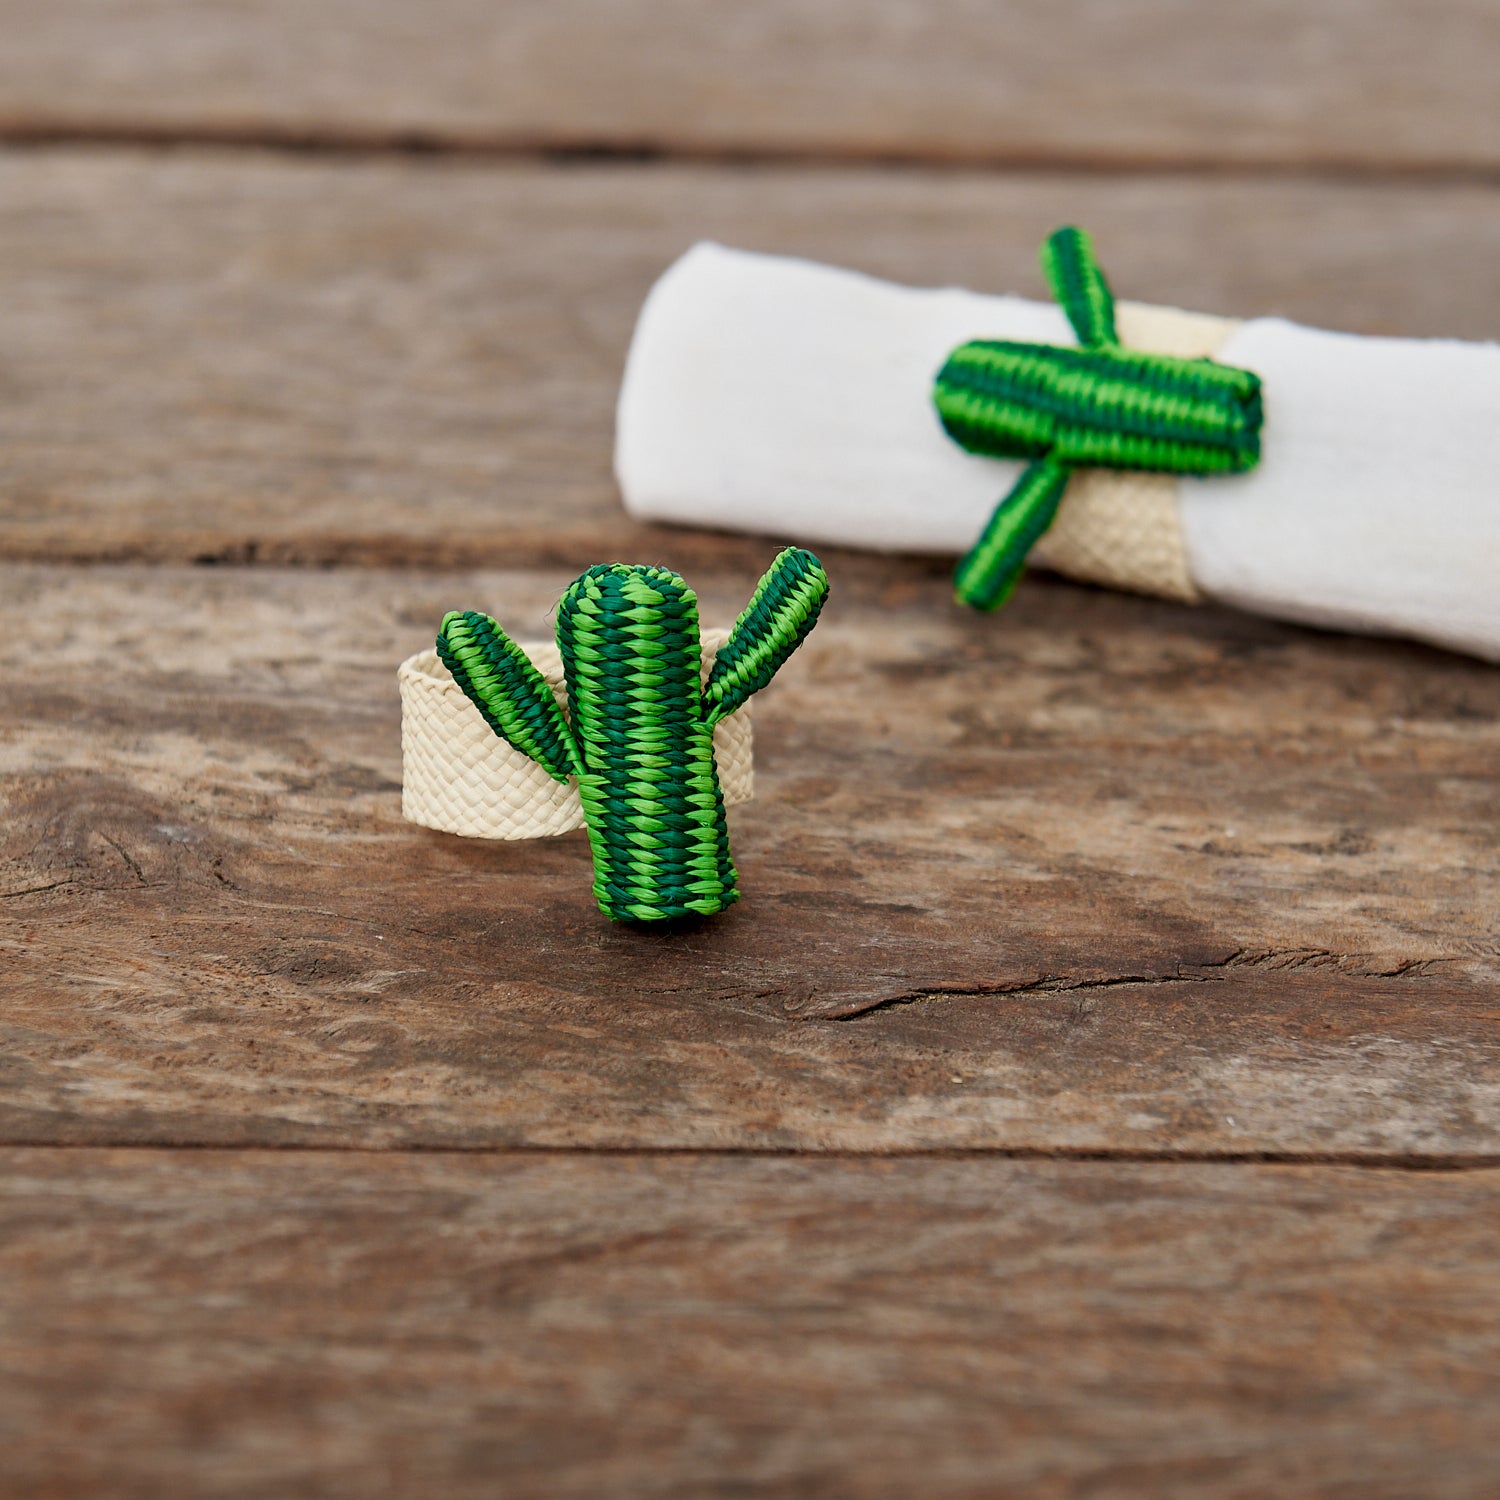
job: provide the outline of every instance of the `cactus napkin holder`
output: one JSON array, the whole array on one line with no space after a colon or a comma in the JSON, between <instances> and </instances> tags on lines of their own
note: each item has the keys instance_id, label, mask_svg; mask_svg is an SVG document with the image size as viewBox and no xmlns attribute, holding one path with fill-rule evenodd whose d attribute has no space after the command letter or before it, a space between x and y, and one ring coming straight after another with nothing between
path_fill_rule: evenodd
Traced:
<instances>
[{"instance_id":1,"label":"cactus napkin holder","mask_svg":"<svg viewBox=\"0 0 1500 1500\"><path fill-rule=\"evenodd\" d=\"M696 596L670 569L609 564L590 568L569 586L558 609L557 644L517 645L491 617L475 611L450 612L443 620L435 651L412 656L399 671L403 705L403 813L409 820L448 832L507 839L547 836L586 826L593 855L596 899L612 920L650 921L714 914L738 899L737 876L729 848L725 806L752 795L751 746L746 702L766 684L814 626L827 592L826 574L812 553L788 548L774 561L731 631L700 634Z\"/></svg>"},{"instance_id":2,"label":"cactus napkin holder","mask_svg":"<svg viewBox=\"0 0 1500 1500\"><path fill-rule=\"evenodd\" d=\"M935 379L934 401L946 433L969 453L1029 463L955 569L955 591L959 601L989 611L1004 605L1016 587L1030 551L1052 525L1073 471L1082 467L1200 476L1246 472L1259 462L1262 418L1261 380L1251 371L1213 361L1126 349L1117 335L1115 301L1086 234L1071 225L1053 232L1041 250L1044 273L1080 344L1076 350L1040 342L974 339L953 350Z\"/></svg>"}]
</instances>

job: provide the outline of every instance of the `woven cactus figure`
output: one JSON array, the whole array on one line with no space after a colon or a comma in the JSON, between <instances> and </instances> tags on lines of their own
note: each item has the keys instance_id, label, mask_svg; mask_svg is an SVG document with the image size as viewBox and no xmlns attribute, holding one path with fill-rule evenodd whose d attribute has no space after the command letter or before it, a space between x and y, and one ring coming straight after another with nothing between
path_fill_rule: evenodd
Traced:
<instances>
[{"instance_id":1,"label":"woven cactus figure","mask_svg":"<svg viewBox=\"0 0 1500 1500\"><path fill-rule=\"evenodd\" d=\"M739 897L713 746L714 727L765 686L814 626L828 591L827 577L815 556L790 548L777 557L719 651L705 683L696 596L678 574L664 568L613 564L591 567L568 587L559 607L557 631L569 704L565 717L540 671L491 617L470 610L445 615L436 644L439 656L494 732L562 782L576 776L593 855L596 899L611 919L648 921L717 913Z\"/></svg>"},{"instance_id":2,"label":"woven cactus figure","mask_svg":"<svg viewBox=\"0 0 1500 1500\"><path fill-rule=\"evenodd\" d=\"M1253 373L1206 359L1187 359L1123 349L1116 338L1114 300L1085 233L1068 226L1051 235L1041 251L1044 273L1082 348L1004 341L973 341L954 350L937 376L933 398L945 430L973 454L1033 460L997 507L979 540L955 568L955 589L959 600L985 611L999 608L1015 589L1030 550L1052 523L1073 469L1083 466L1207 475L1246 471L1259 461L1262 412L1260 379Z\"/></svg>"}]
</instances>

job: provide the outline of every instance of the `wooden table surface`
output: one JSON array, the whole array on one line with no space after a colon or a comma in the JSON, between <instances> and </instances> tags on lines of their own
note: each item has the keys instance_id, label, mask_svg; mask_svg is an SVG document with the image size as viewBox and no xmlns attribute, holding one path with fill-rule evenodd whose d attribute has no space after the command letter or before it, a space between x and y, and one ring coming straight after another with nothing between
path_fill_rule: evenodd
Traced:
<instances>
[{"instance_id":1,"label":"wooden table surface","mask_svg":"<svg viewBox=\"0 0 1500 1500\"><path fill-rule=\"evenodd\" d=\"M6 1497L987 1496L1486 1497L1500 1477L1500 671L1460 656L1031 579L998 619L955 610L939 564L830 551L826 621L756 708L759 799L732 817L745 899L714 923L672 934L609 927L593 907L582 838L486 847L402 823L395 669L451 607L482 606L537 631L570 576L601 557L664 561L689 573L710 620L732 617L776 543L632 525L611 484L612 404L634 315L655 274L698 237L811 255L905 280L1041 293L1034 249L1057 222L1088 223L1123 295L1373 332L1500 338L1500 10L1483 0L1251 0L1222 11L1181 0L829 1L491 0L0 0L0 1495Z\"/></svg>"}]
</instances>

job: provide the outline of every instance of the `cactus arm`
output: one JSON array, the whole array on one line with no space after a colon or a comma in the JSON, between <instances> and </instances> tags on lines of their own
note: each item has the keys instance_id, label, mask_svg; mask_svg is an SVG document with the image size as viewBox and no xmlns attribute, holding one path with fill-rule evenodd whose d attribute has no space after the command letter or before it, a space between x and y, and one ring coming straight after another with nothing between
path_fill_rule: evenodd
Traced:
<instances>
[{"instance_id":1,"label":"cactus arm","mask_svg":"<svg viewBox=\"0 0 1500 1500\"><path fill-rule=\"evenodd\" d=\"M437 639L437 653L467 697L498 736L535 761L561 783L582 770L582 762L575 739L545 679L517 644L489 616L473 611L451 612L444 616Z\"/></svg>"},{"instance_id":2,"label":"cactus arm","mask_svg":"<svg viewBox=\"0 0 1500 1500\"><path fill-rule=\"evenodd\" d=\"M1081 345L1088 350L1113 346L1117 343L1113 296L1095 255L1089 236L1082 230L1071 226L1058 229L1044 243L1041 253L1042 268L1056 300L1066 314Z\"/></svg>"},{"instance_id":3,"label":"cactus arm","mask_svg":"<svg viewBox=\"0 0 1500 1500\"><path fill-rule=\"evenodd\" d=\"M995 611L1009 599L1021 577L1029 551L1052 524L1071 473L1070 469L1047 458L1032 463L996 508L978 541L958 564L953 578L957 600L983 611Z\"/></svg>"},{"instance_id":4,"label":"cactus arm","mask_svg":"<svg viewBox=\"0 0 1500 1500\"><path fill-rule=\"evenodd\" d=\"M827 575L815 555L802 549L788 548L780 553L759 583L718 654L702 694L708 723L712 726L736 711L756 692L765 687L815 625L828 591Z\"/></svg>"}]
</instances>

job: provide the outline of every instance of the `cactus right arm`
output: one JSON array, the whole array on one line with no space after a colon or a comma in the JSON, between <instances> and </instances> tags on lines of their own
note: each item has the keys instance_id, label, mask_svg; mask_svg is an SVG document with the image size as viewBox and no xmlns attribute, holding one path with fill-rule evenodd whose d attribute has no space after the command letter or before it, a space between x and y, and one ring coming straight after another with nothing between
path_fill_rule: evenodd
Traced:
<instances>
[{"instance_id":1,"label":"cactus right arm","mask_svg":"<svg viewBox=\"0 0 1500 1500\"><path fill-rule=\"evenodd\" d=\"M820 562L811 552L789 547L780 553L760 582L717 656L702 695L707 719L712 726L733 713L768 682L815 625L828 591L828 580Z\"/></svg>"},{"instance_id":2,"label":"cactus right arm","mask_svg":"<svg viewBox=\"0 0 1500 1500\"><path fill-rule=\"evenodd\" d=\"M521 649L491 617L472 610L445 614L435 646L440 659L495 733L520 752L536 761L561 783L583 770L575 738L543 676Z\"/></svg>"}]
</instances>

